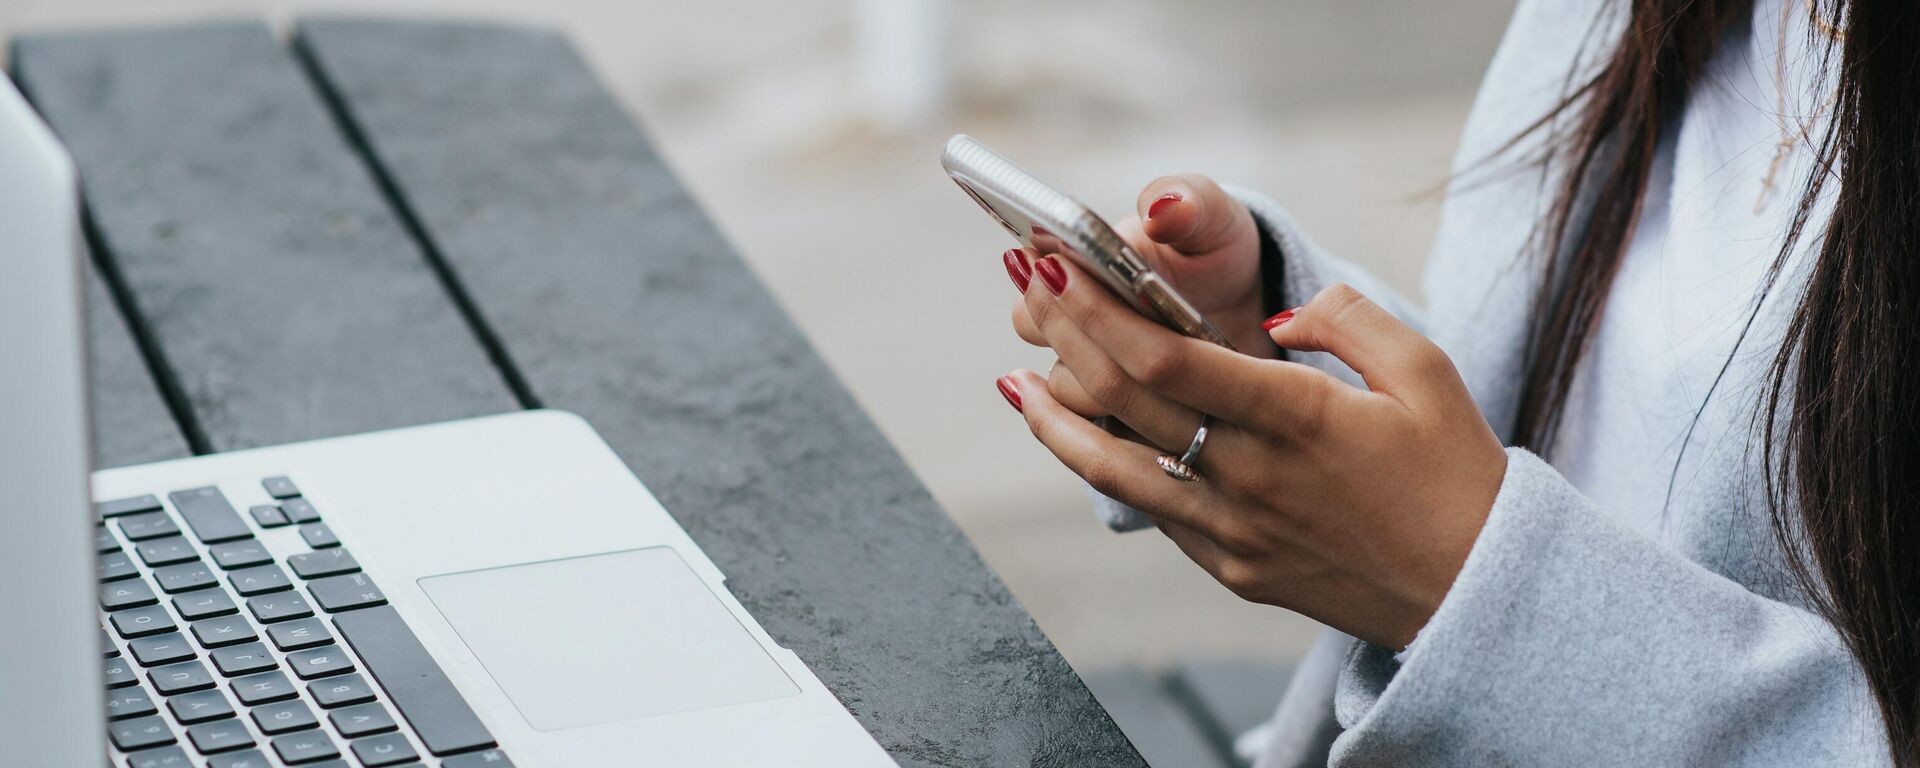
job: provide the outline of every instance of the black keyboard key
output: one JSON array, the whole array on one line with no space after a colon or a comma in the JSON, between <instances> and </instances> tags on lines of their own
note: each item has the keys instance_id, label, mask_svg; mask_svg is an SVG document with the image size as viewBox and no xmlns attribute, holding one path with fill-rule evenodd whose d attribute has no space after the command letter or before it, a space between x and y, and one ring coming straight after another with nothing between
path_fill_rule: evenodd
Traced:
<instances>
[{"instance_id":1,"label":"black keyboard key","mask_svg":"<svg viewBox=\"0 0 1920 768\"><path fill-rule=\"evenodd\" d=\"M208 768L274 768L268 761L267 757L258 750L254 749L250 749L240 752L218 755L208 758Z\"/></svg>"},{"instance_id":2,"label":"black keyboard key","mask_svg":"<svg viewBox=\"0 0 1920 768\"><path fill-rule=\"evenodd\" d=\"M293 555L287 558L287 564L296 576L305 579L312 579L357 572L361 568L355 559L346 548L333 548Z\"/></svg>"},{"instance_id":3,"label":"black keyboard key","mask_svg":"<svg viewBox=\"0 0 1920 768\"><path fill-rule=\"evenodd\" d=\"M104 627L98 628L99 634L99 644L104 658L110 658L119 655L120 651L114 643L111 636Z\"/></svg>"},{"instance_id":4,"label":"black keyboard key","mask_svg":"<svg viewBox=\"0 0 1920 768\"><path fill-rule=\"evenodd\" d=\"M441 755L494 746L492 737L417 638L391 605L333 615L334 629L362 659L372 675L433 755Z\"/></svg>"},{"instance_id":5,"label":"black keyboard key","mask_svg":"<svg viewBox=\"0 0 1920 768\"><path fill-rule=\"evenodd\" d=\"M314 682L308 685L308 694L323 708L334 708L372 701L375 697L371 688L361 675L354 673Z\"/></svg>"},{"instance_id":6,"label":"black keyboard key","mask_svg":"<svg viewBox=\"0 0 1920 768\"><path fill-rule=\"evenodd\" d=\"M270 623L310 617L314 614L306 599L299 592L285 592L253 597L247 600L248 609L260 623Z\"/></svg>"},{"instance_id":7,"label":"black keyboard key","mask_svg":"<svg viewBox=\"0 0 1920 768\"><path fill-rule=\"evenodd\" d=\"M322 549L339 546L340 542L328 526L323 523L313 523L299 526L299 533L308 546L314 549Z\"/></svg>"},{"instance_id":8,"label":"black keyboard key","mask_svg":"<svg viewBox=\"0 0 1920 768\"><path fill-rule=\"evenodd\" d=\"M215 679L201 662L195 660L155 668L149 671L148 676L149 681L160 695L167 696L193 691L211 688L215 685Z\"/></svg>"},{"instance_id":9,"label":"black keyboard key","mask_svg":"<svg viewBox=\"0 0 1920 768\"><path fill-rule=\"evenodd\" d=\"M277 565L265 565L232 571L227 575L236 592L243 596L257 595L291 588L292 584L285 572Z\"/></svg>"},{"instance_id":10,"label":"black keyboard key","mask_svg":"<svg viewBox=\"0 0 1920 768\"><path fill-rule=\"evenodd\" d=\"M284 476L275 476L262 479L262 485L268 494L278 499L283 499L300 496L301 492L295 484L288 478Z\"/></svg>"},{"instance_id":11,"label":"black keyboard key","mask_svg":"<svg viewBox=\"0 0 1920 768\"><path fill-rule=\"evenodd\" d=\"M225 676L233 677L271 670L277 668L277 661L264 645L259 643L250 643L242 645L219 648L208 653L216 669Z\"/></svg>"},{"instance_id":12,"label":"black keyboard key","mask_svg":"<svg viewBox=\"0 0 1920 768\"><path fill-rule=\"evenodd\" d=\"M136 545L136 550L141 560L150 567L157 567L198 560L198 554L184 538L178 535L142 542Z\"/></svg>"},{"instance_id":13,"label":"black keyboard key","mask_svg":"<svg viewBox=\"0 0 1920 768\"><path fill-rule=\"evenodd\" d=\"M155 714L157 709L151 696L141 686L135 686L118 689L109 692L106 698L105 708L110 721Z\"/></svg>"},{"instance_id":14,"label":"black keyboard key","mask_svg":"<svg viewBox=\"0 0 1920 768\"><path fill-rule=\"evenodd\" d=\"M296 652L286 655L287 664L301 680L308 680L351 672L354 668L352 661L345 652L336 647L327 647Z\"/></svg>"},{"instance_id":15,"label":"black keyboard key","mask_svg":"<svg viewBox=\"0 0 1920 768\"><path fill-rule=\"evenodd\" d=\"M282 527L291 523L280 506L276 504L265 504L249 507L249 513L257 524L264 528Z\"/></svg>"},{"instance_id":16,"label":"black keyboard key","mask_svg":"<svg viewBox=\"0 0 1920 768\"><path fill-rule=\"evenodd\" d=\"M158 598L146 582L137 580L126 580L117 582L111 582L101 585L99 589L100 604L103 610L110 612L152 605L158 603Z\"/></svg>"},{"instance_id":17,"label":"black keyboard key","mask_svg":"<svg viewBox=\"0 0 1920 768\"><path fill-rule=\"evenodd\" d=\"M253 642L259 639L256 631L251 623L239 616L229 616L197 621L190 625L190 632L201 645L210 649L239 644Z\"/></svg>"},{"instance_id":18,"label":"black keyboard key","mask_svg":"<svg viewBox=\"0 0 1920 768\"><path fill-rule=\"evenodd\" d=\"M193 768L193 764L187 754L179 746L167 746L130 755L127 759L127 768Z\"/></svg>"},{"instance_id":19,"label":"black keyboard key","mask_svg":"<svg viewBox=\"0 0 1920 768\"><path fill-rule=\"evenodd\" d=\"M317 522L321 519L320 515L311 503L303 498L290 498L282 501L281 508L290 522L297 524L303 524Z\"/></svg>"},{"instance_id":20,"label":"black keyboard key","mask_svg":"<svg viewBox=\"0 0 1920 768\"><path fill-rule=\"evenodd\" d=\"M94 508L98 517L105 518L162 509L162 504L156 496L150 495L144 495L135 497L99 502L94 503Z\"/></svg>"},{"instance_id":21,"label":"black keyboard key","mask_svg":"<svg viewBox=\"0 0 1920 768\"><path fill-rule=\"evenodd\" d=\"M145 716L113 723L109 727L109 735L114 745L124 751L134 751L175 742L174 734L166 721L156 716Z\"/></svg>"},{"instance_id":22,"label":"black keyboard key","mask_svg":"<svg viewBox=\"0 0 1920 768\"><path fill-rule=\"evenodd\" d=\"M384 707L378 703L368 703L336 710L329 714L329 720L337 732L345 738L353 739L394 730L398 727L394 720Z\"/></svg>"},{"instance_id":23,"label":"black keyboard key","mask_svg":"<svg viewBox=\"0 0 1920 768\"><path fill-rule=\"evenodd\" d=\"M324 624L317 619L308 618L268 625L267 632L275 647L282 651L293 651L333 644L334 640Z\"/></svg>"},{"instance_id":24,"label":"black keyboard key","mask_svg":"<svg viewBox=\"0 0 1920 768\"><path fill-rule=\"evenodd\" d=\"M412 762L418 759L417 753L401 734L388 734L359 740L351 742L351 750L355 757L367 768L376 768Z\"/></svg>"},{"instance_id":25,"label":"black keyboard key","mask_svg":"<svg viewBox=\"0 0 1920 768\"><path fill-rule=\"evenodd\" d=\"M153 575L155 580L163 591L169 594L188 592L217 586L218 582L212 571L204 563L193 562L156 569Z\"/></svg>"},{"instance_id":26,"label":"black keyboard key","mask_svg":"<svg viewBox=\"0 0 1920 768\"><path fill-rule=\"evenodd\" d=\"M207 722L187 728L187 738L201 754L211 754L254 746L255 742L247 727L237 719L218 722ZM266 766L265 757L260 757L260 766Z\"/></svg>"},{"instance_id":27,"label":"black keyboard key","mask_svg":"<svg viewBox=\"0 0 1920 768\"><path fill-rule=\"evenodd\" d=\"M119 543L105 526L101 524L95 526L94 533L97 554L106 554L119 550Z\"/></svg>"},{"instance_id":28,"label":"black keyboard key","mask_svg":"<svg viewBox=\"0 0 1920 768\"><path fill-rule=\"evenodd\" d=\"M111 689L135 685L138 681L129 661L124 658L111 658L103 660L103 681L106 688Z\"/></svg>"},{"instance_id":29,"label":"black keyboard key","mask_svg":"<svg viewBox=\"0 0 1920 768\"><path fill-rule=\"evenodd\" d=\"M237 541L213 545L209 549L210 556L221 569L229 570L260 565L272 562L273 557L259 541L252 539Z\"/></svg>"},{"instance_id":30,"label":"black keyboard key","mask_svg":"<svg viewBox=\"0 0 1920 768\"><path fill-rule=\"evenodd\" d=\"M441 768L515 768L502 750L493 749L446 758L441 764Z\"/></svg>"},{"instance_id":31,"label":"black keyboard key","mask_svg":"<svg viewBox=\"0 0 1920 768\"><path fill-rule=\"evenodd\" d=\"M122 638L136 638L176 631L177 626L172 616L163 606L150 605L145 607L129 609L109 614L109 621Z\"/></svg>"},{"instance_id":32,"label":"black keyboard key","mask_svg":"<svg viewBox=\"0 0 1920 768\"><path fill-rule=\"evenodd\" d=\"M311 710L303 701L295 700L265 705L253 709L249 715L262 732L268 735L274 735L318 727L318 720Z\"/></svg>"},{"instance_id":33,"label":"black keyboard key","mask_svg":"<svg viewBox=\"0 0 1920 768\"><path fill-rule=\"evenodd\" d=\"M308 582L308 590L320 608L330 613L384 605L387 601L383 593L365 573L354 573L346 575L323 578Z\"/></svg>"},{"instance_id":34,"label":"black keyboard key","mask_svg":"<svg viewBox=\"0 0 1920 768\"><path fill-rule=\"evenodd\" d=\"M339 753L332 741L323 731L310 731L303 733L286 735L273 739L270 743L274 751L282 761L292 764L304 763L338 757Z\"/></svg>"},{"instance_id":35,"label":"black keyboard key","mask_svg":"<svg viewBox=\"0 0 1920 768\"><path fill-rule=\"evenodd\" d=\"M176 632L160 635L134 639L128 642L130 654L142 667L149 667L194 659L197 655L191 644L182 634Z\"/></svg>"},{"instance_id":36,"label":"black keyboard key","mask_svg":"<svg viewBox=\"0 0 1920 768\"><path fill-rule=\"evenodd\" d=\"M187 725L232 717L236 713L227 699L219 690L204 690L178 695L166 700L167 708L176 721ZM203 752L210 751L202 748Z\"/></svg>"},{"instance_id":37,"label":"black keyboard key","mask_svg":"<svg viewBox=\"0 0 1920 768\"><path fill-rule=\"evenodd\" d=\"M229 682L232 691L242 704L253 706L297 697L297 691L284 674L276 670L237 678Z\"/></svg>"},{"instance_id":38,"label":"black keyboard key","mask_svg":"<svg viewBox=\"0 0 1920 768\"><path fill-rule=\"evenodd\" d=\"M185 620L192 621L236 613L238 608L230 596L223 590L211 590L180 595L172 597L171 602L174 608Z\"/></svg>"},{"instance_id":39,"label":"black keyboard key","mask_svg":"<svg viewBox=\"0 0 1920 768\"><path fill-rule=\"evenodd\" d=\"M96 571L97 579L102 582L108 582L137 577L139 573L138 569L124 551L117 551L100 555L96 560Z\"/></svg>"},{"instance_id":40,"label":"black keyboard key","mask_svg":"<svg viewBox=\"0 0 1920 768\"><path fill-rule=\"evenodd\" d=\"M211 544L251 537L252 531L239 516L235 509L217 488L209 486L200 488L174 492L168 496L184 520L202 542Z\"/></svg>"},{"instance_id":41,"label":"black keyboard key","mask_svg":"<svg viewBox=\"0 0 1920 768\"><path fill-rule=\"evenodd\" d=\"M172 535L180 534L181 530L163 510L121 517L116 523L126 538L133 541L140 541Z\"/></svg>"}]
</instances>

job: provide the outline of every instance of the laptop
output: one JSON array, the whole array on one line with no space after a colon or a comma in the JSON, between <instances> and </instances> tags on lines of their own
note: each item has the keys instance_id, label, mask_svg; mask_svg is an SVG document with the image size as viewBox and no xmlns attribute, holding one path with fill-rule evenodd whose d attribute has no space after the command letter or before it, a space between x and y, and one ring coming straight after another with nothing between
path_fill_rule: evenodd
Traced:
<instances>
[{"instance_id":1,"label":"laptop","mask_svg":"<svg viewBox=\"0 0 1920 768\"><path fill-rule=\"evenodd\" d=\"M536 411L90 472L77 180L69 157L7 79L0 76L0 355L10 363L0 387L0 603L10 614L0 649L0 764L25 767L208 768L433 766L439 768L594 768L602 766L889 766L893 762L794 653L778 646L723 586L724 576L585 422L562 411Z\"/></svg>"}]
</instances>

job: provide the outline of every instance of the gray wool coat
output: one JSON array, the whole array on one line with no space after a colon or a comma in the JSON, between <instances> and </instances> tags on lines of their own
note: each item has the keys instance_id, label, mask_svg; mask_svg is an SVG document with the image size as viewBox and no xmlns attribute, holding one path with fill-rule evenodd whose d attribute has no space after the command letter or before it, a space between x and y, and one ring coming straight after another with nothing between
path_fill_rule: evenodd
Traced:
<instances>
[{"instance_id":1,"label":"gray wool coat","mask_svg":"<svg viewBox=\"0 0 1920 768\"><path fill-rule=\"evenodd\" d=\"M1260 750L1259 766L1332 765L1875 765L1887 763L1882 723L1858 667L1831 627L1811 612L1782 569L1758 477L1760 451L1740 445L1687 453L1657 535L1649 536L1613 520L1549 464L1521 449L1510 449L1508 469L1487 522L1454 585L1402 664L1394 653L1329 631L1298 671ZM1526 325L1539 275L1534 263L1517 260L1553 189L1540 171L1489 176L1450 191L1426 276L1424 313L1366 273L1315 246L1276 204L1239 189L1285 258L1281 306L1303 303L1328 284L1347 282L1417 327L1449 353L1497 433L1512 433ZM1602 0L1521 0L1466 126L1456 165L1466 173L1560 99ZM1730 380L1756 382L1777 347L1796 293L1787 290L1762 302L1751 343L1767 353L1737 356ZM1706 404L1701 420L1742 435L1758 415L1752 387L1730 387ZM1117 529L1145 523L1134 510L1097 497L1096 508ZM1340 363L1317 353L1301 358L1358 383ZM1668 482L1662 478L1621 478L1621 482Z\"/></svg>"}]
</instances>

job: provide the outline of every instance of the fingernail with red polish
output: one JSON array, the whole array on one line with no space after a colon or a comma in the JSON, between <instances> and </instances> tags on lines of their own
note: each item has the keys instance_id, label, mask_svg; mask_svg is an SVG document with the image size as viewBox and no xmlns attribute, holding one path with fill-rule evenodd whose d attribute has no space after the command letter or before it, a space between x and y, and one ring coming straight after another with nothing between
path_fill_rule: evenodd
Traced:
<instances>
[{"instance_id":1,"label":"fingernail with red polish","mask_svg":"<svg viewBox=\"0 0 1920 768\"><path fill-rule=\"evenodd\" d=\"M1173 204L1177 203L1183 199L1181 195L1177 193L1168 193L1160 196L1149 206L1147 213L1147 218L1151 219L1160 214Z\"/></svg>"},{"instance_id":2,"label":"fingernail with red polish","mask_svg":"<svg viewBox=\"0 0 1920 768\"><path fill-rule=\"evenodd\" d=\"M1024 412L1021 396L1011 376L1001 376L996 381L996 386L1007 402L1019 412Z\"/></svg>"},{"instance_id":3,"label":"fingernail with red polish","mask_svg":"<svg viewBox=\"0 0 1920 768\"><path fill-rule=\"evenodd\" d=\"M1059 296L1063 293L1067 286L1068 277L1065 271L1052 256L1041 258L1034 266L1034 269L1039 275L1044 283L1054 295Z\"/></svg>"},{"instance_id":4,"label":"fingernail with red polish","mask_svg":"<svg viewBox=\"0 0 1920 768\"><path fill-rule=\"evenodd\" d=\"M1287 309L1269 318L1262 323L1262 328L1269 331L1287 322L1292 319L1295 313L1295 309Z\"/></svg>"},{"instance_id":5,"label":"fingernail with red polish","mask_svg":"<svg viewBox=\"0 0 1920 768\"><path fill-rule=\"evenodd\" d=\"M1018 249L1009 249L1003 255L1003 260L1008 273L1013 282L1022 293L1026 293L1031 277L1031 271L1023 252Z\"/></svg>"}]
</instances>

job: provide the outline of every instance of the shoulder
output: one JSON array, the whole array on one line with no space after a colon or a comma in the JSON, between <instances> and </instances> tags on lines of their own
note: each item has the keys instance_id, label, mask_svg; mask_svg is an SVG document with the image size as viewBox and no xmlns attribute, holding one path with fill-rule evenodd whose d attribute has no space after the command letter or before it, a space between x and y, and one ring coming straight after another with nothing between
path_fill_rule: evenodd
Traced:
<instances>
[{"instance_id":1,"label":"shoulder","mask_svg":"<svg viewBox=\"0 0 1920 768\"><path fill-rule=\"evenodd\" d=\"M1478 163L1548 112L1591 75L1614 46L1627 18L1628 4L1609 0L1520 0L1487 70L1464 132L1457 164Z\"/></svg>"}]
</instances>

